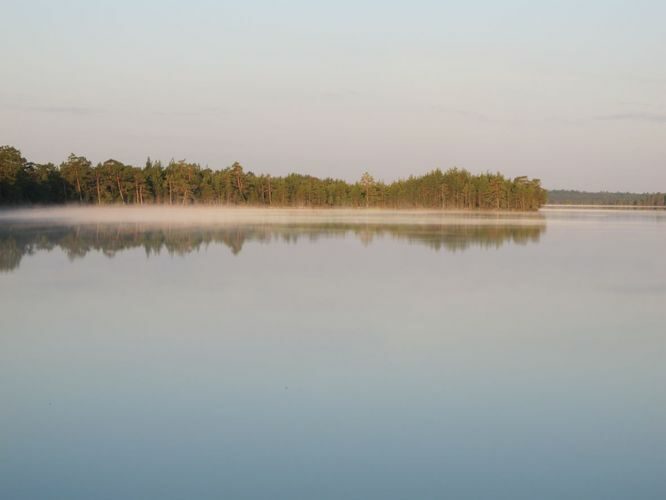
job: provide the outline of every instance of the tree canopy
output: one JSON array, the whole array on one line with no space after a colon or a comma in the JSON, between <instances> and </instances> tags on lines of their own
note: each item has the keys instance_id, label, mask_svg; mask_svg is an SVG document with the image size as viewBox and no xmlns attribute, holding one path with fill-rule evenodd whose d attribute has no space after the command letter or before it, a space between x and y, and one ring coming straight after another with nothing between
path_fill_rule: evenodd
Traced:
<instances>
[{"instance_id":1,"label":"tree canopy","mask_svg":"<svg viewBox=\"0 0 666 500\"><path fill-rule=\"evenodd\" d=\"M39 164L27 161L16 148L3 145L0 149L0 205L68 203L95 204L165 204L176 205L205 204L298 207L350 207L537 210L546 200L546 193L539 180L523 176L510 179L499 173L472 174L467 170L455 168L444 171L437 169L420 176L414 176L388 183L377 181L367 172L356 182L351 183L340 179L318 177L295 173L279 177L247 171L237 162L225 168L213 169L183 160L171 160L167 165L148 159L143 167L127 165L113 158L94 165L86 157L73 154L57 166L53 163Z\"/></svg>"}]
</instances>

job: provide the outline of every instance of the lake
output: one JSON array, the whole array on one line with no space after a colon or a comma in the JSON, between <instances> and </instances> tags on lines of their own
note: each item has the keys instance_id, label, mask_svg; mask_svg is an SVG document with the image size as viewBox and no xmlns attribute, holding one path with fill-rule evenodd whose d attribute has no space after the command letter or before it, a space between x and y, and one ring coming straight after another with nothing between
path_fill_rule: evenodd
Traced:
<instances>
[{"instance_id":1,"label":"lake","mask_svg":"<svg viewBox=\"0 0 666 500\"><path fill-rule=\"evenodd\" d=\"M0 433L0 497L7 499L491 499L664 499L666 490L666 211L544 210L536 214L212 209L99 209L14 210L0 213Z\"/></svg>"}]
</instances>

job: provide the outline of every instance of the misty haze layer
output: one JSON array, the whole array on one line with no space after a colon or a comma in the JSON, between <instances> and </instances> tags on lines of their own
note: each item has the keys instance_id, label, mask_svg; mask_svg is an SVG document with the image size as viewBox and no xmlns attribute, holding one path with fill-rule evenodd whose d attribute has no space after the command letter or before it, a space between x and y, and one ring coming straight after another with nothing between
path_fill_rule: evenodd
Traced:
<instances>
[{"instance_id":1,"label":"misty haze layer","mask_svg":"<svg viewBox=\"0 0 666 500\"><path fill-rule=\"evenodd\" d=\"M121 206L109 207L87 206L83 207L33 208L0 210L0 223L21 222L45 222L70 224L109 223L177 224L194 225L219 224L290 224L313 223L382 224L410 224L415 225L440 224L543 224L543 216L536 213L486 212L407 210L353 209L309 209L189 207L154 206L130 207Z\"/></svg>"}]
</instances>

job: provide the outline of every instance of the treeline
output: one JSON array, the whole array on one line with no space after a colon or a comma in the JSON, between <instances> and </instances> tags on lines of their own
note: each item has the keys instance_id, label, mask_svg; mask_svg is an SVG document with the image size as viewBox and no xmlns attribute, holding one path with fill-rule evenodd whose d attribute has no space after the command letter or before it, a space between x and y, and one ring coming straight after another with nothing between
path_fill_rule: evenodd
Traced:
<instances>
[{"instance_id":1,"label":"treeline","mask_svg":"<svg viewBox=\"0 0 666 500\"><path fill-rule=\"evenodd\" d=\"M234 255L240 253L245 243L249 241L268 243L275 241L296 242L301 238L313 239L352 236L369 245L376 237L387 236L412 243L425 245L437 251L463 251L473 245L485 248L497 248L506 243L525 244L538 241L545 229L544 223L520 225L491 224L487 225L471 224L452 225L448 224L415 225L411 224L390 225L384 224L352 224L348 223L302 224L233 225L222 227L164 227L136 224L98 224L63 226L40 226L22 222L0 225L0 271L11 271L18 268L24 256L60 248L71 260L85 257L89 252L98 251L111 258L125 250L143 247L147 257L165 252L171 255L185 255L212 244L219 244L228 247Z\"/></svg>"},{"instance_id":2,"label":"treeline","mask_svg":"<svg viewBox=\"0 0 666 500\"><path fill-rule=\"evenodd\" d=\"M296 173L281 177L246 172L238 162L224 169L212 169L182 160L166 164L148 159L143 167L128 165L113 159L94 165L85 157L72 154L61 164L39 164L25 160L17 148L3 145L0 149L0 204L48 204L63 203L100 204L169 204L173 205L206 204L272 206L422 208L519 210L537 210L547 199L539 180L520 177L509 179L498 173L472 174L464 169L434 170L422 176L408 178L390 183L378 182L366 172L355 184L332 178L323 179Z\"/></svg>"},{"instance_id":3,"label":"treeline","mask_svg":"<svg viewBox=\"0 0 666 500\"><path fill-rule=\"evenodd\" d=\"M591 192L571 190L550 190L548 193L548 202L552 204L595 205L607 205L611 206L618 205L643 207L652 206L666 206L666 194L662 193L640 193L618 192Z\"/></svg>"}]
</instances>

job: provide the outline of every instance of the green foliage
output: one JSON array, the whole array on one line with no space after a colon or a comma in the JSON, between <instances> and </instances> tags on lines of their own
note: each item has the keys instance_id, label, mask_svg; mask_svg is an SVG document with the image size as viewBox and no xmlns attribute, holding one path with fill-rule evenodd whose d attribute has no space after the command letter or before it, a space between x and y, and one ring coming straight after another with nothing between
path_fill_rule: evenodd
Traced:
<instances>
[{"instance_id":1,"label":"green foliage","mask_svg":"<svg viewBox=\"0 0 666 500\"><path fill-rule=\"evenodd\" d=\"M520 177L510 180L498 173L474 175L465 170L455 168L443 172L438 169L418 177L411 176L388 184L376 181L367 171L356 184L329 177L325 179L294 173L280 178L246 172L238 162L222 170L202 169L198 164L171 160L166 167L148 159L143 169L110 159L93 167L85 157L72 154L57 168L51 164L37 165L27 162L15 147L0 147L0 204L72 202L103 204L143 204L152 203L177 205L200 204L248 205L257 206L421 208L451 209L537 210L547 199L539 180Z\"/></svg>"},{"instance_id":2,"label":"green foliage","mask_svg":"<svg viewBox=\"0 0 666 500\"><path fill-rule=\"evenodd\" d=\"M59 169L60 175L65 183L65 191L67 199L76 199L80 202L91 200L91 183L92 175L91 162L84 157L70 154L67 160L61 164Z\"/></svg>"},{"instance_id":3,"label":"green foliage","mask_svg":"<svg viewBox=\"0 0 666 500\"><path fill-rule=\"evenodd\" d=\"M10 146L2 146L0 149L0 202L9 203L22 201L23 190L25 187L26 177L29 177L26 160L21 155L19 150Z\"/></svg>"}]
</instances>

